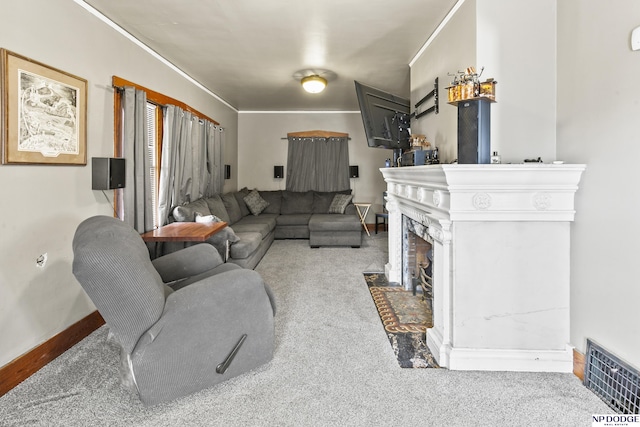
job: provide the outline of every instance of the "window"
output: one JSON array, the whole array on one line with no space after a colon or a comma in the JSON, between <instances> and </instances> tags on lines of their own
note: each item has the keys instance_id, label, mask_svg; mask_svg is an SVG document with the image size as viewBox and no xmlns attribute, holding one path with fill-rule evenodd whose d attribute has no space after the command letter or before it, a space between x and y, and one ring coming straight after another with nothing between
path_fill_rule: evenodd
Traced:
<instances>
[{"instance_id":1,"label":"window","mask_svg":"<svg viewBox=\"0 0 640 427\"><path fill-rule=\"evenodd\" d=\"M160 167L161 139L157 133L161 128L161 121L159 126L159 119L161 120L161 108L152 103L147 102L146 108L147 118L147 129L149 164L149 173L152 198L153 222L155 229L160 225L158 210L158 197L159 175Z\"/></svg>"},{"instance_id":2,"label":"window","mask_svg":"<svg viewBox=\"0 0 640 427\"><path fill-rule=\"evenodd\" d=\"M155 228L165 223L167 218L166 207L161 207L159 202L161 198L159 194L162 169L161 170L162 160L161 155L164 130L164 116L168 105L173 105L217 127L218 123L181 102L145 88L141 86L114 76L111 82L115 88L133 87L146 93L146 122L144 130L148 149L146 156L148 167L144 188L135 188L141 184L137 182L127 182L125 191L116 191L115 204L118 217L135 223L134 227L139 231L142 227L147 230L151 227ZM132 157L126 161L132 167L135 155L131 154L132 147L125 147L123 130L124 116L122 105L122 90L116 90L114 97L114 127L115 131L114 152L117 157ZM145 204L144 213L136 211L139 202L134 203L134 198L142 197L146 200ZM143 217L144 226L140 222L140 217ZM127 195L127 190L131 190L131 194ZM125 212L130 212L126 219ZM128 151L129 155L125 155Z\"/></svg>"}]
</instances>

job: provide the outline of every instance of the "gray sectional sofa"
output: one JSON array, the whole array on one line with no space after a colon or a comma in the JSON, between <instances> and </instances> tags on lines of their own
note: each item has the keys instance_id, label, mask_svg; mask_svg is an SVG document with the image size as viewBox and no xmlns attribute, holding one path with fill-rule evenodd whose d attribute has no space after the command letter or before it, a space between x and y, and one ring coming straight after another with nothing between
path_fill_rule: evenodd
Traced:
<instances>
[{"instance_id":1,"label":"gray sectional sofa","mask_svg":"<svg viewBox=\"0 0 640 427\"><path fill-rule=\"evenodd\" d=\"M351 190L332 192L320 192L316 191L298 192L283 190L269 191L249 190L245 188L237 191L200 199L173 209L172 216L174 221L196 221L200 217L206 217L212 215L214 220L221 220L227 222L229 226L206 241L215 246L224 259L245 268L254 268L262 258L275 239L308 239L311 247L328 246L343 246L360 247L362 227L355 207L351 202Z\"/></svg>"}]
</instances>

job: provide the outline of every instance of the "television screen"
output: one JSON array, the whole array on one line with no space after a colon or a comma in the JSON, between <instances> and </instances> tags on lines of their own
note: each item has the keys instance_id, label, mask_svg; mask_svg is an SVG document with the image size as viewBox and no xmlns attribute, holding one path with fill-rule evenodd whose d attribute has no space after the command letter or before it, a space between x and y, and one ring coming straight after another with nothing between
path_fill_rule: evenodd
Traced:
<instances>
[{"instance_id":1,"label":"television screen","mask_svg":"<svg viewBox=\"0 0 640 427\"><path fill-rule=\"evenodd\" d=\"M401 98L376 88L370 87L355 81L356 92L360 108L368 144L371 147L394 149L410 149L410 104L409 100Z\"/></svg>"}]
</instances>

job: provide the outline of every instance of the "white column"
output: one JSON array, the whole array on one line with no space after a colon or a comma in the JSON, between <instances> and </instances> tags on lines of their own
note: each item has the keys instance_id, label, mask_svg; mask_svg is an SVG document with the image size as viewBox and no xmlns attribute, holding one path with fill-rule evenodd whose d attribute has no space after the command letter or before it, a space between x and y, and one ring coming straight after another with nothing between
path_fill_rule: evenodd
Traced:
<instances>
[{"instance_id":1,"label":"white column","mask_svg":"<svg viewBox=\"0 0 640 427\"><path fill-rule=\"evenodd\" d=\"M402 277L402 239L392 239L388 239L389 261L385 266L385 274L389 282L401 283ZM391 196L387 196L387 202L386 207L389 213L388 223L388 236L402 236L402 213L401 213L396 199Z\"/></svg>"},{"instance_id":2,"label":"white column","mask_svg":"<svg viewBox=\"0 0 640 427\"><path fill-rule=\"evenodd\" d=\"M452 325L453 319L452 286L452 244L451 221L444 221L431 222L429 229L429 234L432 238L434 243L433 252L434 263L433 267L433 327L427 330L426 339L427 346L441 367L449 367L449 357L452 349L453 331Z\"/></svg>"}]
</instances>

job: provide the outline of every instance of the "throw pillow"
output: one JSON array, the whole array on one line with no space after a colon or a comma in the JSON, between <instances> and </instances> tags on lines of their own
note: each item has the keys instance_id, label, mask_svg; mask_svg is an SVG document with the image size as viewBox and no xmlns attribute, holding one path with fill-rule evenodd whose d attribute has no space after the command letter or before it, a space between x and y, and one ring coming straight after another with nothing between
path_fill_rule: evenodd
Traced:
<instances>
[{"instance_id":1,"label":"throw pillow","mask_svg":"<svg viewBox=\"0 0 640 427\"><path fill-rule=\"evenodd\" d=\"M344 214L345 210L347 206L350 202L352 198L352 195L342 194L336 194L334 197L332 202L329 208L328 213L333 213Z\"/></svg>"},{"instance_id":2,"label":"throw pillow","mask_svg":"<svg viewBox=\"0 0 640 427\"><path fill-rule=\"evenodd\" d=\"M257 216L269 206L269 203L262 198L257 190L252 190L243 200L253 215Z\"/></svg>"},{"instance_id":3,"label":"throw pillow","mask_svg":"<svg viewBox=\"0 0 640 427\"><path fill-rule=\"evenodd\" d=\"M196 212L203 215L207 215L211 214L211 213L207 204L203 199L198 199L196 201L182 205L177 206L173 209L172 214L175 220L179 222L191 222L195 221Z\"/></svg>"},{"instance_id":4,"label":"throw pillow","mask_svg":"<svg viewBox=\"0 0 640 427\"><path fill-rule=\"evenodd\" d=\"M222 220L218 217L214 215L203 215L197 212L196 211L195 222L200 223L206 223L221 222Z\"/></svg>"},{"instance_id":5,"label":"throw pillow","mask_svg":"<svg viewBox=\"0 0 640 427\"><path fill-rule=\"evenodd\" d=\"M314 213L324 214L327 213L335 195L336 194L351 194L351 189L346 190L328 192L324 192L314 191L314 197L312 211Z\"/></svg>"}]
</instances>

